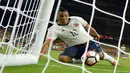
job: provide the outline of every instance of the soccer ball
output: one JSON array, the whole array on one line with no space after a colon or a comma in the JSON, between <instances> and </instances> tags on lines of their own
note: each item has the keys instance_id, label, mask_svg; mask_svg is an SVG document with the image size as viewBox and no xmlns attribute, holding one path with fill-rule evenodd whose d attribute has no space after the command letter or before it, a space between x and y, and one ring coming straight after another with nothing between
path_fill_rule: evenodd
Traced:
<instances>
[{"instance_id":1,"label":"soccer ball","mask_svg":"<svg viewBox=\"0 0 130 73\"><path fill-rule=\"evenodd\" d=\"M93 66L94 65L100 60L99 54L97 52L93 51L88 51L86 57L85 64L89 66Z\"/></svg>"}]
</instances>

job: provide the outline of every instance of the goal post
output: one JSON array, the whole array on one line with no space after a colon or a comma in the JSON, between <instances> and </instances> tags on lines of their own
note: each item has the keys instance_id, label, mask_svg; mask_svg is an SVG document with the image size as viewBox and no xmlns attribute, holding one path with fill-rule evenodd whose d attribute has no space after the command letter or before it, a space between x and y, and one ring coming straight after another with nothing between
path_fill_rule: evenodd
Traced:
<instances>
[{"instance_id":1,"label":"goal post","mask_svg":"<svg viewBox=\"0 0 130 73\"><path fill-rule=\"evenodd\" d=\"M3 52L0 52L0 61L1 71L0 69L1 73L5 66L25 65L30 64L37 64L40 54L40 52L42 48L42 44L44 40L45 35L50 18L53 7L55 0L25 0L25 4L24 4L23 0L16 0L16 1L13 6L14 7L10 7L9 4L11 1L12 0L7 0L7 2L6 6L4 6L0 5L0 9L4 11L3 15L1 19L1 21L3 24L5 16L6 18L12 18L13 11L14 12L16 12L16 17L14 21L15 23L12 25L6 25L6 27L2 24L0 24L1 29L2 29L6 30L2 33L4 34L0 39L2 39L2 41L0 41L0 45L1 43L3 47L4 45ZM9 38L9 42L7 42L3 41L6 36L7 32L8 32L8 28L11 28L11 31L9 31L11 35ZM10 12L9 17L6 16L7 9ZM11 19L5 19L9 21L7 23L11 24ZM22 10L21 6L24 6L23 10ZM0 0L0 1L1 3L2 1ZM21 44L22 42L22 46ZM18 4L15 4L16 3Z\"/></svg>"},{"instance_id":2,"label":"goal post","mask_svg":"<svg viewBox=\"0 0 130 73\"><path fill-rule=\"evenodd\" d=\"M38 18L39 19L41 19L36 21L36 25L35 28L38 29L37 40L35 45L32 51L32 54L36 56L36 57L40 57L39 56L38 52L39 54L41 50L41 47L43 43L45 36L49 21L53 7L55 1L53 0L46 0L46 2L45 2L42 0L42 2L40 2L45 4L41 4L41 7L39 11Z\"/></svg>"}]
</instances>

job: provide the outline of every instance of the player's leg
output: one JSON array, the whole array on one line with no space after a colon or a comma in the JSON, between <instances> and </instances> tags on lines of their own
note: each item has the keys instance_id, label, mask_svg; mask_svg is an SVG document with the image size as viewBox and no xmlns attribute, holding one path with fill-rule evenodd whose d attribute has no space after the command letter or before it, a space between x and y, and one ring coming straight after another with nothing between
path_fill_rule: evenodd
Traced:
<instances>
[{"instance_id":1,"label":"player's leg","mask_svg":"<svg viewBox=\"0 0 130 73\"><path fill-rule=\"evenodd\" d=\"M62 52L64 53L61 53L59 57L59 61L67 63L75 63L73 62L77 63L75 62L81 63L81 60L80 60L83 53L84 53L85 49L85 45L83 44L79 45L77 45L67 48Z\"/></svg>"},{"instance_id":2,"label":"player's leg","mask_svg":"<svg viewBox=\"0 0 130 73\"><path fill-rule=\"evenodd\" d=\"M119 63L111 56L104 52L102 52L104 57L103 58L103 59L108 60L111 64L115 66L117 62L118 64L116 65L119 65Z\"/></svg>"},{"instance_id":3,"label":"player's leg","mask_svg":"<svg viewBox=\"0 0 130 73\"><path fill-rule=\"evenodd\" d=\"M59 61L66 63L72 63L73 62L71 57L64 55L60 55L59 57Z\"/></svg>"},{"instance_id":4,"label":"player's leg","mask_svg":"<svg viewBox=\"0 0 130 73\"><path fill-rule=\"evenodd\" d=\"M98 43L92 42L90 42L89 46L89 50L96 50L94 51L98 52L99 55L101 60L105 60L109 61L112 65L116 65L117 61L112 57L103 51L103 50Z\"/></svg>"},{"instance_id":5,"label":"player's leg","mask_svg":"<svg viewBox=\"0 0 130 73\"><path fill-rule=\"evenodd\" d=\"M69 47L65 49L59 56L59 61L67 63L72 63L73 62L72 59L75 55L75 54L77 51L78 50L74 48L76 47Z\"/></svg>"}]
</instances>

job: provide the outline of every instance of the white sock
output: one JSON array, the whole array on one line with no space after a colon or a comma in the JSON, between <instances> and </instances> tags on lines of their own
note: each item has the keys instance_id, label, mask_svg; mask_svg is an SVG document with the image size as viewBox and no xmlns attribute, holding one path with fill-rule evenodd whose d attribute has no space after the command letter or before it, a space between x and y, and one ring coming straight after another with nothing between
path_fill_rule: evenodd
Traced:
<instances>
[{"instance_id":1,"label":"white sock","mask_svg":"<svg viewBox=\"0 0 130 73\"><path fill-rule=\"evenodd\" d=\"M104 52L103 51L104 55L104 59L110 61L112 64L115 60L115 59L106 53Z\"/></svg>"},{"instance_id":2,"label":"white sock","mask_svg":"<svg viewBox=\"0 0 130 73\"><path fill-rule=\"evenodd\" d=\"M76 59L74 58L72 59L73 63L82 63L81 59Z\"/></svg>"},{"instance_id":3,"label":"white sock","mask_svg":"<svg viewBox=\"0 0 130 73\"><path fill-rule=\"evenodd\" d=\"M2 47L2 44L0 44L0 47Z\"/></svg>"}]
</instances>

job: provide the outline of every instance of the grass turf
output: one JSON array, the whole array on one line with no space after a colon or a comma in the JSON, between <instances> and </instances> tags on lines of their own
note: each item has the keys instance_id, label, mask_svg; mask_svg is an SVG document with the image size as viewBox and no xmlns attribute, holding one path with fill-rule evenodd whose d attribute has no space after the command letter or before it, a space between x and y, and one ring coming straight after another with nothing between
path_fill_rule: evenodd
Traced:
<instances>
[{"instance_id":1,"label":"grass turf","mask_svg":"<svg viewBox=\"0 0 130 73\"><path fill-rule=\"evenodd\" d=\"M47 62L47 58L45 57L41 57L39 60L38 64L19 66L9 66L4 68L3 73L41 73ZM44 73L82 73L82 69L75 67L70 66L61 64L56 62L52 60L50 60L50 62L47 68ZM89 67L91 66L85 66L85 68L93 73L113 73L114 67L115 66L113 66L107 61L99 61L96 65ZM120 62L119 60L120 66L117 67L116 73L130 73L130 58L120 58ZM55 58L53 59L58 59L58 55L61 53L58 51L51 51L51 57ZM81 64L80 64L75 64L73 65L82 66ZM87 73L86 71L85 73Z\"/></svg>"}]
</instances>

